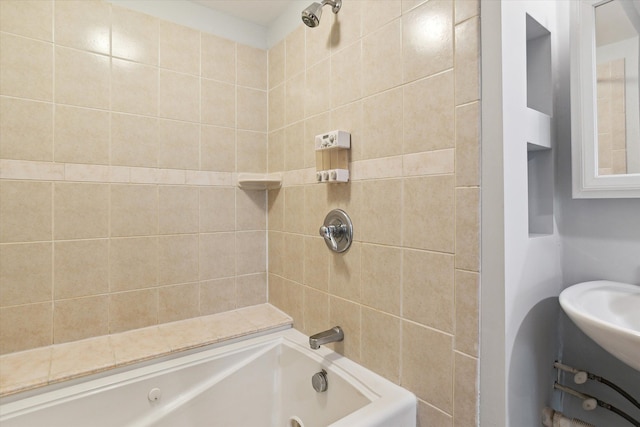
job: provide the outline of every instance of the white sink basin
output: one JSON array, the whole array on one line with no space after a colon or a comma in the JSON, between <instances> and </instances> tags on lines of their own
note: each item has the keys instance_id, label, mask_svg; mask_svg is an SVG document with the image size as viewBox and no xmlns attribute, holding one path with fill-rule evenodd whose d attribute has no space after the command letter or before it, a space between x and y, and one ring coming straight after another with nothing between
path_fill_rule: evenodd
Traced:
<instances>
[{"instance_id":1,"label":"white sink basin","mask_svg":"<svg viewBox=\"0 0 640 427\"><path fill-rule=\"evenodd\" d=\"M594 281L574 285L561 292L559 299L562 308L575 324L587 335L607 351L630 366L640 371L640 286L607 281Z\"/></svg>"}]
</instances>

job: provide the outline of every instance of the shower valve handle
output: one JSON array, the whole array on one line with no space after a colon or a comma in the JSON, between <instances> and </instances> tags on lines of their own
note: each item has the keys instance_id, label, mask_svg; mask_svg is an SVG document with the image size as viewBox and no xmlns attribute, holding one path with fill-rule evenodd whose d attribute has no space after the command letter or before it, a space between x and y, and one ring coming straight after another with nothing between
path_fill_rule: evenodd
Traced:
<instances>
[{"instance_id":1,"label":"shower valve handle","mask_svg":"<svg viewBox=\"0 0 640 427\"><path fill-rule=\"evenodd\" d=\"M337 238L341 237L346 231L346 225L342 224L337 226L335 225L324 225L320 227L320 233L322 237L327 241L333 251L337 251L338 247Z\"/></svg>"},{"instance_id":2,"label":"shower valve handle","mask_svg":"<svg viewBox=\"0 0 640 427\"><path fill-rule=\"evenodd\" d=\"M323 237L328 248L333 251L338 253L345 252L349 247L353 239L353 226L351 221L346 212L339 209L334 209L326 216L323 224L319 230L320 235Z\"/></svg>"}]
</instances>

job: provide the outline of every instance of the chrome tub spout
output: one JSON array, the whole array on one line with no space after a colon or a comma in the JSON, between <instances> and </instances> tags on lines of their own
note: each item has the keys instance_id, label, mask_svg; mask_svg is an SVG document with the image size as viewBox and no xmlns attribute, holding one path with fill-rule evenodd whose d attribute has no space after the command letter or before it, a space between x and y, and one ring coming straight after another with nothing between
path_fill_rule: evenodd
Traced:
<instances>
[{"instance_id":1,"label":"chrome tub spout","mask_svg":"<svg viewBox=\"0 0 640 427\"><path fill-rule=\"evenodd\" d=\"M309 339L309 344L312 349L316 350L322 345L334 342L344 341L344 334L340 326L336 326L328 330L312 335Z\"/></svg>"}]
</instances>

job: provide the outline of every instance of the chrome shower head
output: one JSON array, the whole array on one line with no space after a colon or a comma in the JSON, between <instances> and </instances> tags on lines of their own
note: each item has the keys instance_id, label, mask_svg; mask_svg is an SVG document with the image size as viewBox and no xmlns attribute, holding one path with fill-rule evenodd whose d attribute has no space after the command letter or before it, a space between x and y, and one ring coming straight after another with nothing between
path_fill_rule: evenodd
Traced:
<instances>
[{"instance_id":1,"label":"chrome shower head","mask_svg":"<svg viewBox=\"0 0 640 427\"><path fill-rule=\"evenodd\" d=\"M319 24L322 13L322 4L318 3L312 3L311 5L302 11L302 19L305 25L312 28L318 26Z\"/></svg>"},{"instance_id":2,"label":"chrome shower head","mask_svg":"<svg viewBox=\"0 0 640 427\"><path fill-rule=\"evenodd\" d=\"M322 3L314 2L308 7L302 11L302 20L304 24L312 28L319 25L322 14L322 7L327 4L332 6L332 13L337 14L341 7L342 0L323 0Z\"/></svg>"}]
</instances>

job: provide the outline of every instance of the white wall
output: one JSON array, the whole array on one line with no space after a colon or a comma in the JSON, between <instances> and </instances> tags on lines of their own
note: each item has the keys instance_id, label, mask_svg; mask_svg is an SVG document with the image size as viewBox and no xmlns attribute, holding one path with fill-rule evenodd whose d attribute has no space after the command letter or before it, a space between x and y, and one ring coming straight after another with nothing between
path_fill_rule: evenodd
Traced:
<instances>
[{"instance_id":1,"label":"white wall","mask_svg":"<svg viewBox=\"0 0 640 427\"><path fill-rule=\"evenodd\" d=\"M559 1L559 69L560 73L557 100L558 180L559 204L558 227L561 238L561 251L563 288L580 282L601 279L605 279L640 285L640 199L571 199L571 180L569 62L569 6ZM563 362L605 377L621 386L638 398L640 394L640 373L623 364L602 349L584 334L562 313L560 320L561 357ZM571 397L563 397L563 411L569 415L598 425L607 426L628 425L622 419L600 408L592 412L586 412L581 409L581 400ZM630 409L615 393L609 393L603 385L591 384L585 390L633 414L637 414L637 410ZM563 383L576 388L570 378L564 378Z\"/></svg>"},{"instance_id":2,"label":"white wall","mask_svg":"<svg viewBox=\"0 0 640 427\"><path fill-rule=\"evenodd\" d=\"M556 3L552 1L530 1L512 0L499 2L482 1L482 70L483 126L482 145L483 194L482 205L481 371L481 426L526 426L539 424L541 407L549 404L552 373L551 366L557 350L556 332L559 309L556 300L562 283L559 236L554 227L549 235L530 237L528 215L527 148L526 17L527 13L551 33L552 64L557 62L557 48L555 15ZM552 135L551 147L556 150Z\"/></svg>"}]
</instances>

